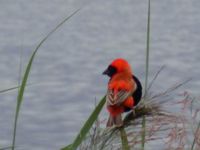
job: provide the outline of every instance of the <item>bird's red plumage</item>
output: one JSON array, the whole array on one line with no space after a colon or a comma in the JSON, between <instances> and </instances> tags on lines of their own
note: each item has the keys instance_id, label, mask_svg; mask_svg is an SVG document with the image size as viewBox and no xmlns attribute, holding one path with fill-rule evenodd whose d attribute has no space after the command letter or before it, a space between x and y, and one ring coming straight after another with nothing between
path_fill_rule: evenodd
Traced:
<instances>
[{"instance_id":1,"label":"bird's red plumage","mask_svg":"<svg viewBox=\"0 0 200 150\"><path fill-rule=\"evenodd\" d=\"M111 78L108 84L108 90L109 92L107 94L107 110L109 111L111 119L109 119L109 125L107 123L107 126L112 126L114 124L119 125L123 123L119 122L121 123L114 122L113 124L111 120L116 120L113 118L121 117L121 112L122 114L125 110L125 108L129 108L132 109L134 105L134 100L132 96L132 93L135 91L136 87L135 81L133 80L132 76L132 72L130 66L126 60L120 58L115 60L111 63L112 68L113 67L116 68L116 72ZM122 120L120 119L115 119L118 120Z\"/></svg>"}]
</instances>

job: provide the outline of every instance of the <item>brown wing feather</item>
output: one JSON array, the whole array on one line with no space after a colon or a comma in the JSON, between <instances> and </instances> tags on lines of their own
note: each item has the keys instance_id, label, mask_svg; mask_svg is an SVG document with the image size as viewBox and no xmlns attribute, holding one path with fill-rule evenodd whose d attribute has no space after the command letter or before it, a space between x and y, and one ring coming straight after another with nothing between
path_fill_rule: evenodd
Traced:
<instances>
[{"instance_id":1,"label":"brown wing feather","mask_svg":"<svg viewBox=\"0 0 200 150\"><path fill-rule=\"evenodd\" d=\"M114 95L114 92L112 90L108 90L106 98L107 104L108 105L117 105L115 104L119 105L131 95L132 95L133 91L127 92L129 91L124 90L120 90L117 94L118 95Z\"/></svg>"}]
</instances>

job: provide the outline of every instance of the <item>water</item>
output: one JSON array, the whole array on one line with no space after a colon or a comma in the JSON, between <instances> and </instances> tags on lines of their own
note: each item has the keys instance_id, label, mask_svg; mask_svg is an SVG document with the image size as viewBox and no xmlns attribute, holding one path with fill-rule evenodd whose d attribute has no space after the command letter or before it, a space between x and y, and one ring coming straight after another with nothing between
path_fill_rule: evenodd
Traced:
<instances>
[{"instance_id":1,"label":"water","mask_svg":"<svg viewBox=\"0 0 200 150\"><path fill-rule=\"evenodd\" d=\"M32 51L43 37L62 20L71 13L83 5L84 9L69 21L45 42L38 52L28 82L34 84L26 89L24 100L20 114L17 133L17 143L18 149L31 150L53 150L58 149L70 143L93 109L95 102L95 97L98 101L105 94L106 88L107 78L101 75L102 72L112 60L117 57L122 57L128 59L135 73L144 84L146 32L147 8L147 1L131 0L118 0L100 1L96 0L92 2L77 0L54 0L50 2L46 0L0 0L0 66L0 89L12 87L18 84L19 74L20 55L22 54L22 71L24 69ZM167 66L156 82L153 88L156 91L168 88L172 84L182 81L191 77L193 80L184 87L182 91L186 90L199 98L200 61L199 63L200 55L199 49L200 45L200 31L199 27L200 21L200 0L162 1L157 0L152 2L151 35L150 68L150 78L163 65ZM14 116L16 101L17 91L0 94L0 146L6 146L11 144ZM106 113L103 113L101 118L107 118Z\"/></svg>"}]
</instances>

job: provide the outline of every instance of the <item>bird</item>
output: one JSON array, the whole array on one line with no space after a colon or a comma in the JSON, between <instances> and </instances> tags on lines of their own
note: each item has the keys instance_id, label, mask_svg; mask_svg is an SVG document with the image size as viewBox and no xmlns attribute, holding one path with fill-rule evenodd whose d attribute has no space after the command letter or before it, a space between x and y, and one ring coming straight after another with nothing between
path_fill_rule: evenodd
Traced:
<instances>
[{"instance_id":1,"label":"bird","mask_svg":"<svg viewBox=\"0 0 200 150\"><path fill-rule=\"evenodd\" d=\"M110 77L107 88L106 101L106 106L109 113L109 117L106 126L110 127L114 126L119 127L123 126L122 115L122 113L131 111L140 102L142 95L142 87L141 83L138 78L134 75L133 74L131 67L128 62L128 61L122 58L115 58L111 63L106 69L103 73L103 75L108 75L106 76Z\"/></svg>"}]
</instances>

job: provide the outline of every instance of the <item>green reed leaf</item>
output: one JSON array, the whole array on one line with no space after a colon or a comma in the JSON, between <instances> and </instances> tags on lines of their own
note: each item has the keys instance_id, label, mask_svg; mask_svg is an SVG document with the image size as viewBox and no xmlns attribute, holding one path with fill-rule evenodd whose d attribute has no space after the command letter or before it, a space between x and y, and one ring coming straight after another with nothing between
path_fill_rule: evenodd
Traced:
<instances>
[{"instance_id":1,"label":"green reed leaf","mask_svg":"<svg viewBox=\"0 0 200 150\"><path fill-rule=\"evenodd\" d=\"M24 74L21 82L21 85L18 92L17 101L15 116L14 127L13 135L12 146L12 150L16 149L15 148L16 131L17 127L17 122L18 118L21 105L22 101L23 101L23 97L26 85L29 75L33 61L38 50L45 41L60 27L68 20L77 13L80 9L77 10L69 16L62 21L52 30L44 37L36 47L36 48L33 52L30 58Z\"/></svg>"}]
</instances>

